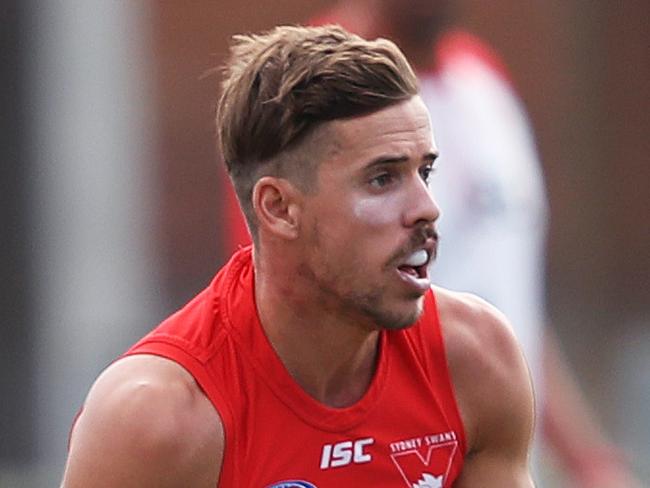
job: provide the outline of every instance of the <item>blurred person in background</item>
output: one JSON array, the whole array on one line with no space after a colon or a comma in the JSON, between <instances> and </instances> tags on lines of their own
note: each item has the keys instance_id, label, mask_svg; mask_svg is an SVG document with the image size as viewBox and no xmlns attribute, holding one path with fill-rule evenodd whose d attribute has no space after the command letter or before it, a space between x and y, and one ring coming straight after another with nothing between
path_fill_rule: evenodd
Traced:
<instances>
[{"instance_id":1,"label":"blurred person in background","mask_svg":"<svg viewBox=\"0 0 650 488\"><path fill-rule=\"evenodd\" d=\"M438 209L426 184L437 154L428 112L418 93L417 78L399 49L388 40L366 41L337 27L280 27L263 34L236 37L216 120L224 157L255 244L238 251L203 292L151 332L102 373L91 389L73 429L63 487L289 487L376 486L467 487L532 487L527 461L533 426L533 390L523 356L504 316L479 298L431 286L427 267L436 256Z\"/></svg>"},{"instance_id":2,"label":"blurred person in background","mask_svg":"<svg viewBox=\"0 0 650 488\"><path fill-rule=\"evenodd\" d=\"M313 20L315 24L336 23L367 38L386 37L394 41L404 52L418 73L422 97L430 112L436 140L441 151L441 160L431 186L442 213L439 228L443 244L432 271L432 282L445 287L477 294L503 311L513 325L531 368L536 392L538 419L545 441L570 477L573 486L588 488L639 487L619 451L606 437L568 368L552 330L547 329L544 299L544 264L547 212L543 177L530 124L503 62L486 43L469 33L452 26L452 0L349 0L339 3Z\"/></svg>"}]
</instances>

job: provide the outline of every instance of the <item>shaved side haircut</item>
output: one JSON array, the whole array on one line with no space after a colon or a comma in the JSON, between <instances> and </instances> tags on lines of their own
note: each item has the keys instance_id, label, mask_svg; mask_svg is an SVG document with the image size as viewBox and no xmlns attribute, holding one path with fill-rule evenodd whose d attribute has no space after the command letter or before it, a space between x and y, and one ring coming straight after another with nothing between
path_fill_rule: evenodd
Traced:
<instances>
[{"instance_id":1,"label":"shaved side haircut","mask_svg":"<svg viewBox=\"0 0 650 488\"><path fill-rule=\"evenodd\" d=\"M318 137L319 129L324 122L368 114L408 99L417 94L419 89L417 78L403 54L395 44L386 39L366 40L335 25L317 27L281 26L260 34L237 35L233 37L230 59L224 67L224 78L217 110L217 131L221 150L238 198L253 238L258 234L251 199L253 187L258 179L266 175L286 178L303 191L311 191L319 156L328 137Z\"/></svg>"}]
</instances>

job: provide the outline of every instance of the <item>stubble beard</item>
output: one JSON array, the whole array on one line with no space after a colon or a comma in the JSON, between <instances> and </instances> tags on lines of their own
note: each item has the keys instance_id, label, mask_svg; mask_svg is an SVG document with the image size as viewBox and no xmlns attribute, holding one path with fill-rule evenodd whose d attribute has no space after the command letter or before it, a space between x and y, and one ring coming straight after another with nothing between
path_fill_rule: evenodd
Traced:
<instances>
[{"instance_id":1,"label":"stubble beard","mask_svg":"<svg viewBox=\"0 0 650 488\"><path fill-rule=\"evenodd\" d=\"M382 298L374 295L367 296L354 298L352 303L356 303L356 306L364 316L368 317L373 324L378 328L388 330L401 330L412 326L419 318L423 312L422 297L419 298L414 308L411 312L404 312L400 313L382 308Z\"/></svg>"},{"instance_id":2,"label":"stubble beard","mask_svg":"<svg viewBox=\"0 0 650 488\"><path fill-rule=\"evenodd\" d=\"M350 291L350 285L352 280L348 280L344 277L330 279L326 277L337 276L326 272L319 280L319 288L323 295L334 299L342 315L357 319L360 325L364 325L370 329L402 330L409 327L417 321L423 312L423 295L415 294L400 299L413 302L413 306L407 311L401 311L386 305L388 301L389 290L382 286L368 287L363 291ZM354 285L351 289L358 290Z\"/></svg>"},{"instance_id":3,"label":"stubble beard","mask_svg":"<svg viewBox=\"0 0 650 488\"><path fill-rule=\"evenodd\" d=\"M390 292L385 285L365 285L363 291L359 291L360 286L355 281L355 276L342 276L327 259L323 259L313 267L305 264L301 267L304 275L311 277L323 296L323 302L339 309L342 315L350 317L358 317L359 324L372 329L400 330L412 326L422 315L424 307L424 297L417 292L398 299L414 302L410 311L391 310L385 303ZM328 253L322 251L322 238L319 226L315 224L313 230L311 246L317 250L317 255L324 256ZM413 233L408 247L415 247L428 235L433 235L437 238L437 233L432 229ZM387 274L395 266L392 262L395 258L406 254L405 250L400 250L383 270Z\"/></svg>"}]
</instances>

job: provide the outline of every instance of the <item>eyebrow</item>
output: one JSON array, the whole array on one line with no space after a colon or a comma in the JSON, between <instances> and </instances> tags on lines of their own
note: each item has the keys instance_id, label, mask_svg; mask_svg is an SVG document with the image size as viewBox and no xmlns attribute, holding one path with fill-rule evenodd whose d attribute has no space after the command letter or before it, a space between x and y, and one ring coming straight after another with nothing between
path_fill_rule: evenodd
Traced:
<instances>
[{"instance_id":1,"label":"eyebrow","mask_svg":"<svg viewBox=\"0 0 650 488\"><path fill-rule=\"evenodd\" d=\"M388 164L398 164L407 162L410 158L406 155L400 154L395 155L388 155L380 156L372 160L367 164L366 168L370 168L381 165ZM438 158L439 154L436 152L429 152L422 156L422 162L428 162L432 163Z\"/></svg>"}]
</instances>

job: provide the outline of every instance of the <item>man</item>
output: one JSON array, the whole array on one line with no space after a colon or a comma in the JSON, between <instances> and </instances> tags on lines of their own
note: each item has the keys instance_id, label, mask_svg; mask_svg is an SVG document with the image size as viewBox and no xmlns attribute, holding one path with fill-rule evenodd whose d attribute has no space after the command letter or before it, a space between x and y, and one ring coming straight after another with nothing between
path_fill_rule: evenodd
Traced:
<instances>
[{"instance_id":1,"label":"man","mask_svg":"<svg viewBox=\"0 0 650 488\"><path fill-rule=\"evenodd\" d=\"M480 40L464 31L451 28L454 2L446 0L347 0L336 5L317 19L315 23L337 23L365 37L386 36L396 42L416 69L421 85L421 96L432 116L432 123L442 154L440 169L430 184L444 215L438 225L444 244L432 273L434 283L453 289L471 291L493 303L512 321L533 375L540 421L546 440L577 487L628 487L637 485L615 448L606 438L565 364L552 331L545 328L544 291L544 257L547 211L542 172L527 117L503 64L495 53Z\"/></svg>"},{"instance_id":2,"label":"man","mask_svg":"<svg viewBox=\"0 0 650 488\"><path fill-rule=\"evenodd\" d=\"M526 461L533 427L533 399L527 368L508 324L500 313L476 297L431 287L427 269L436 254L438 209L426 185L437 153L426 108L418 94L417 79L401 52L388 40L367 41L338 27L280 27L263 34L237 37L227 69L217 119L223 155L255 244L236 253L207 289L138 343L101 375L91 390L72 433L63 487L348 487L531 487Z\"/></svg>"}]
</instances>

